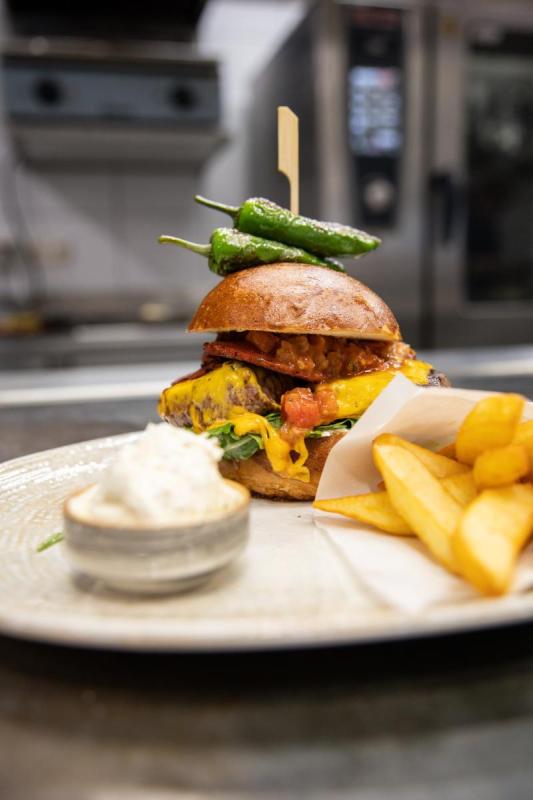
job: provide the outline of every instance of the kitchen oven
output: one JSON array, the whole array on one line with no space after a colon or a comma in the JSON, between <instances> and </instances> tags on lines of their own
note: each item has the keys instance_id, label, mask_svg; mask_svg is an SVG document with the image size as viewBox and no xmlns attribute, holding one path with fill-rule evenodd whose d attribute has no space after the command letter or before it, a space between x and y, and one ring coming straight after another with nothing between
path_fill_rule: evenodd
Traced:
<instances>
[{"instance_id":1,"label":"kitchen oven","mask_svg":"<svg viewBox=\"0 0 533 800\"><path fill-rule=\"evenodd\" d=\"M435 347L531 342L533 335L533 5L528 2L499 2L454 0L363 3L323 1L315 4L257 81L251 118L250 191L286 202L288 192L281 176L275 173L275 116L271 109L277 104L289 104L301 118L301 213L356 224L381 236L384 244L370 259L353 262L349 270L385 296L397 313L406 338L418 346Z\"/></svg>"}]
</instances>

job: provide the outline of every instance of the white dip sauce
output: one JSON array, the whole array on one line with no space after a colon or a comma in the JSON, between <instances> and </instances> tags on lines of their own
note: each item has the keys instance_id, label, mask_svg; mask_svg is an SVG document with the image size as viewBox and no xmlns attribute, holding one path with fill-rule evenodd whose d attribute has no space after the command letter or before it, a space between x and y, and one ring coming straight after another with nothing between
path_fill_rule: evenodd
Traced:
<instances>
[{"instance_id":1,"label":"white dip sauce","mask_svg":"<svg viewBox=\"0 0 533 800\"><path fill-rule=\"evenodd\" d=\"M71 500L71 508L74 513L92 522L103 524L133 526L144 525L159 527L208 519L238 506L243 497L238 490L225 482L218 470L218 462L222 456L222 450L215 441L183 429L175 428L166 423L150 424L134 443L124 446L106 469L97 484Z\"/></svg>"}]
</instances>

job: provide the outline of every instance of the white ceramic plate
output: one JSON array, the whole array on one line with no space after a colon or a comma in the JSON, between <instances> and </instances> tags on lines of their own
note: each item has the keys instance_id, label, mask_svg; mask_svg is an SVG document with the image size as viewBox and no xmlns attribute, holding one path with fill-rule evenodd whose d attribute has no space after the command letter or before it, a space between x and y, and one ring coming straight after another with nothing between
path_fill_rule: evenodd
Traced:
<instances>
[{"instance_id":1,"label":"white ceramic plate","mask_svg":"<svg viewBox=\"0 0 533 800\"><path fill-rule=\"evenodd\" d=\"M324 536L312 523L309 504L253 501L251 543L242 559L208 584L189 594L153 599L91 593L73 584L61 543L39 554L35 546L62 526L61 507L65 496L94 480L116 449L138 434L128 434L37 453L0 465L0 519L1 523L0 586L0 633L47 642L146 651L211 651L310 646L378 641L480 628L533 619L533 593L494 600L480 599L411 616L377 607Z\"/></svg>"}]
</instances>

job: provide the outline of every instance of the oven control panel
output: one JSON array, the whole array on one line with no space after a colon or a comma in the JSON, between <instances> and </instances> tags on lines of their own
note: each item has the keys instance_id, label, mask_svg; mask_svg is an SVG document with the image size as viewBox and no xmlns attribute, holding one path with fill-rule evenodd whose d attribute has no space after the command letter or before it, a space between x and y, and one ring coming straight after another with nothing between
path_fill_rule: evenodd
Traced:
<instances>
[{"instance_id":1,"label":"oven control panel","mask_svg":"<svg viewBox=\"0 0 533 800\"><path fill-rule=\"evenodd\" d=\"M348 10L348 47L349 61L347 79L347 134L356 188L357 217L368 227L389 227L394 225L399 198L399 165L404 142L404 96L402 12L396 8L358 7Z\"/></svg>"}]
</instances>

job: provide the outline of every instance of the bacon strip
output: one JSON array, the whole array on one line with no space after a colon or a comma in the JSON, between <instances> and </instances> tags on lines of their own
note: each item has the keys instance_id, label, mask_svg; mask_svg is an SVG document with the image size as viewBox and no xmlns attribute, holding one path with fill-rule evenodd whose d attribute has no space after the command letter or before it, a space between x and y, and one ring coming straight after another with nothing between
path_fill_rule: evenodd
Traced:
<instances>
[{"instance_id":1,"label":"bacon strip","mask_svg":"<svg viewBox=\"0 0 533 800\"><path fill-rule=\"evenodd\" d=\"M234 359L266 368L278 372L298 377L311 382L320 382L324 380L324 376L319 372L298 369L295 365L286 364L273 356L259 351L250 344L244 341L216 341L205 344L203 349L204 357L216 357L228 359Z\"/></svg>"}]
</instances>

